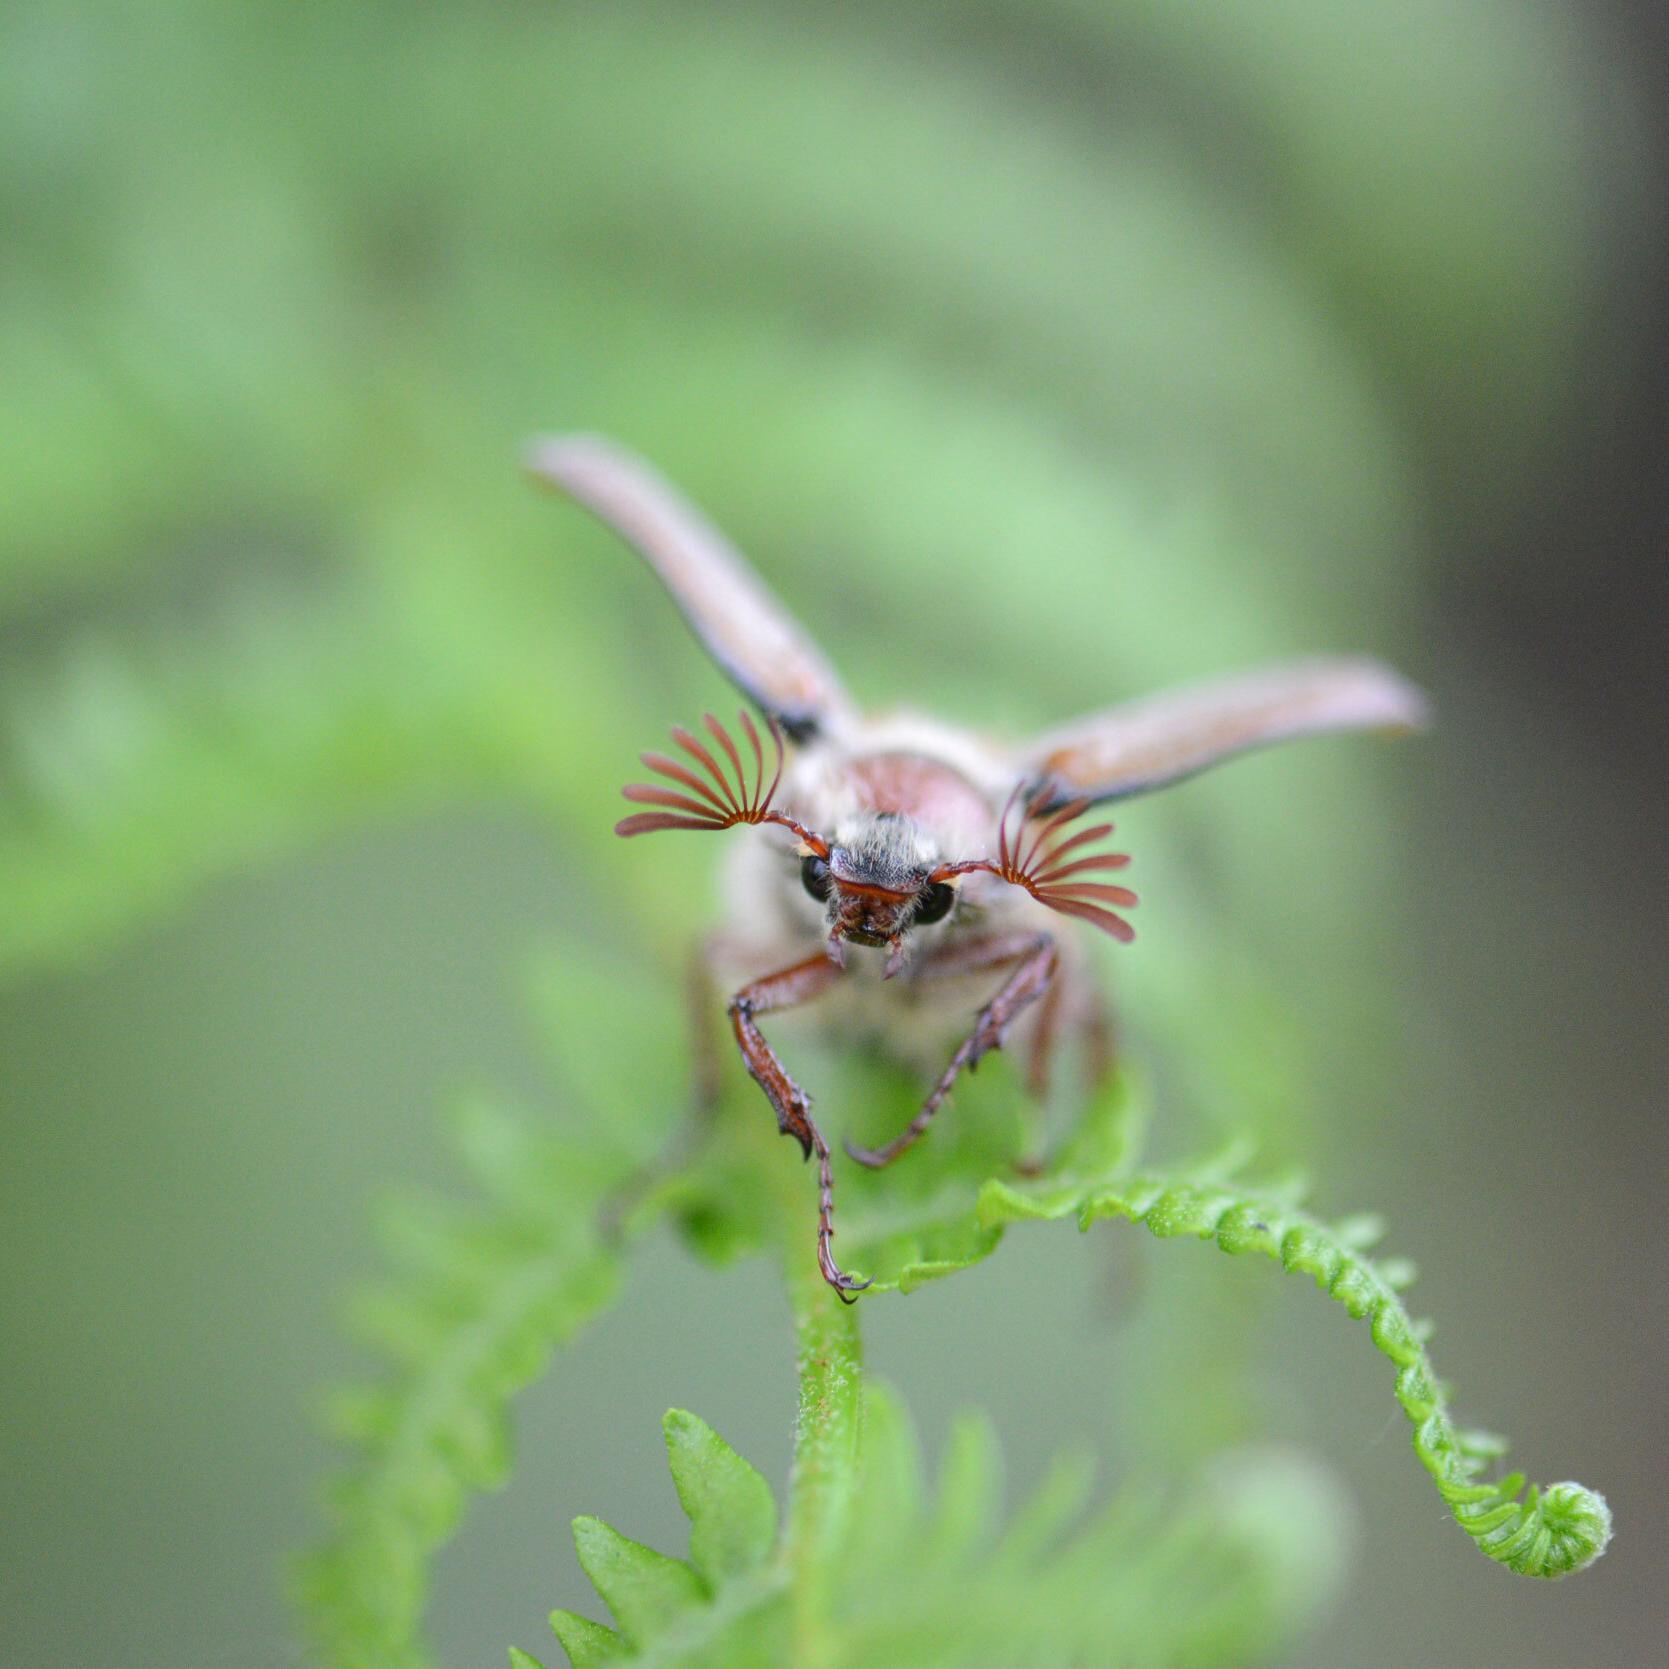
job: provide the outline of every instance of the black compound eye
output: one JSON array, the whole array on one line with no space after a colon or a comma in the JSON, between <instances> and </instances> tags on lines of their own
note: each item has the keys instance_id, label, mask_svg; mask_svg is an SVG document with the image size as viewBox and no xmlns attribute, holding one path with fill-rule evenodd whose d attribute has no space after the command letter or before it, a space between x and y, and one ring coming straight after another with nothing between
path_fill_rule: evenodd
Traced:
<instances>
[{"instance_id":1,"label":"black compound eye","mask_svg":"<svg viewBox=\"0 0 1669 1669\"><path fill-rule=\"evenodd\" d=\"M823 858L810 854L801 861L801 879L806 892L819 902L827 901L830 891L829 866Z\"/></svg>"},{"instance_id":2,"label":"black compound eye","mask_svg":"<svg viewBox=\"0 0 1669 1669\"><path fill-rule=\"evenodd\" d=\"M911 925L931 924L942 920L949 912L954 902L954 889L946 883L936 882L928 886L918 897Z\"/></svg>"}]
</instances>

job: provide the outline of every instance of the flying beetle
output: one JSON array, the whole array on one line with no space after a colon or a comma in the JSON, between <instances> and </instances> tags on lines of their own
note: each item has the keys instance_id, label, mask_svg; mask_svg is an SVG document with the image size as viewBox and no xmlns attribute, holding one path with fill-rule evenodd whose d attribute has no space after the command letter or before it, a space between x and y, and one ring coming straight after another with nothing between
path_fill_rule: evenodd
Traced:
<instances>
[{"instance_id":1,"label":"flying beetle","mask_svg":"<svg viewBox=\"0 0 1669 1669\"><path fill-rule=\"evenodd\" d=\"M676 753L645 752L641 762L661 781L628 785L624 797L641 808L616 824L617 835L748 826L729 855L723 925L700 955L709 989L732 988L726 1012L745 1066L818 1174L817 1253L821 1273L845 1301L868 1284L841 1270L833 1254L833 1158L810 1103L759 1028L761 1017L815 1002L836 1038L870 1042L937 1075L910 1124L878 1149L845 1145L849 1157L868 1168L890 1165L925 1133L961 1073L1012 1039L1026 1051L1028 1086L1041 1099L1059 1040L1077 1038L1093 1079L1111 1069L1109 1014L1073 920L1129 942L1135 894L1115 879L1129 858L1104 846L1113 824L1085 820L1092 807L1160 789L1251 749L1294 738L1351 729L1403 733L1425 722L1423 696L1390 668L1365 658L1313 659L1212 680L1099 711L1015 745L911 713L863 714L818 648L717 529L644 461L596 436L539 439L526 454L532 477L588 509L636 549L664 584L697 638L764 720L740 711L735 732L707 713L699 727L673 729Z\"/></svg>"}]
</instances>

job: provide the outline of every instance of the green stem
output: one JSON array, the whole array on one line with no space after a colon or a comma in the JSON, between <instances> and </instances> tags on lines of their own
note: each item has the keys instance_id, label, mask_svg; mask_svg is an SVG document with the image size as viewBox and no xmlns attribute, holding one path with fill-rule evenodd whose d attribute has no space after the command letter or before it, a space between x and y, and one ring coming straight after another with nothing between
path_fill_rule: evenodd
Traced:
<instances>
[{"instance_id":1,"label":"green stem","mask_svg":"<svg viewBox=\"0 0 1669 1669\"><path fill-rule=\"evenodd\" d=\"M801 1669L819 1663L829 1638L828 1600L856 1484L862 1403L862 1360L856 1306L844 1305L813 1266L792 1268L788 1291L796 1328L799 1395L784 1553L793 1594L794 1663Z\"/></svg>"}]
</instances>

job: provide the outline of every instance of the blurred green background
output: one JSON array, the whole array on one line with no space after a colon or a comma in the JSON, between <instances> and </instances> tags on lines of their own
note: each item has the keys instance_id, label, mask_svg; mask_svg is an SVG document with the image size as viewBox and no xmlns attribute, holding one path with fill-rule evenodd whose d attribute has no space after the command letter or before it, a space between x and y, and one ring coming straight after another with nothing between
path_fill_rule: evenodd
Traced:
<instances>
[{"instance_id":1,"label":"blurred green background","mask_svg":"<svg viewBox=\"0 0 1669 1669\"><path fill-rule=\"evenodd\" d=\"M979 0L965 5L157 5L21 5L0 17L0 1225L4 1502L0 1653L8 1663L293 1663L282 1562L315 1531L317 1389L357 1361L334 1322L342 1292L374 1268L373 1203L391 1185L455 1185L444 1114L472 1086L495 1086L560 1122L573 1061L550 1057L531 990L606 957L659 991L708 908L706 852L685 868L607 837L633 753L725 692L634 558L517 479L516 448L537 429L594 428L636 445L710 508L830 649L855 689L1014 732L1180 678L1315 648L1376 650L1433 690L1439 730L1395 752L1335 742L1246 761L1121 818L1144 898L1137 946L1108 960L1139 1060L1168 1088L1174 1153L1243 1127L1312 1170L1327 1206L1385 1210L1467 1417L1511 1432L1520 1465L1608 1492L1619 1540L1597 1569L1562 1587L1520 1583L1469 1551L1412 1460L1383 1365L1341 1315L1295 1283L1117 1231L1017 1233L983 1270L865 1312L870 1352L936 1439L956 1406L990 1407L1022 1484L1066 1435L1143 1460L1259 1433L1317 1452L1355 1502L1355 1577L1294 1662L1643 1663L1662 1640L1664 951L1662 183L1655 14L1488 0ZM759 1265L717 1276L663 1238L644 1250L630 1295L523 1400L517 1481L478 1509L440 1564L434 1616L440 1662L485 1665L583 1593L565 1522L589 1510L660 1546L679 1539L655 1421L669 1403L693 1408L782 1478L792 1394L785 1306ZM1230 1377L1250 1373L1262 1413L1249 1432L1226 1413Z\"/></svg>"}]
</instances>

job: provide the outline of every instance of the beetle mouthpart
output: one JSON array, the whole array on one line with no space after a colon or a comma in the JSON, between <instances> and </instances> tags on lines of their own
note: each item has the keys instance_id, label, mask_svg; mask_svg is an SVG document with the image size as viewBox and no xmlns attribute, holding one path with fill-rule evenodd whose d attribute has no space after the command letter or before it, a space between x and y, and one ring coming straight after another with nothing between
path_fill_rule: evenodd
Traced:
<instances>
[{"instance_id":1,"label":"beetle mouthpart","mask_svg":"<svg viewBox=\"0 0 1669 1669\"><path fill-rule=\"evenodd\" d=\"M851 943L877 949L894 947L902 933L902 924L913 896L867 886L849 884L836 877L831 934Z\"/></svg>"},{"instance_id":2,"label":"beetle mouthpart","mask_svg":"<svg viewBox=\"0 0 1669 1669\"><path fill-rule=\"evenodd\" d=\"M902 936L894 935L888 940L889 956L883 972L883 979L891 979L903 969L906 956L906 951Z\"/></svg>"},{"instance_id":3,"label":"beetle mouthpart","mask_svg":"<svg viewBox=\"0 0 1669 1669\"><path fill-rule=\"evenodd\" d=\"M841 968L845 968L845 950L843 942L843 923L837 922L829 934L826 943L826 955L832 963Z\"/></svg>"},{"instance_id":4,"label":"beetle mouthpart","mask_svg":"<svg viewBox=\"0 0 1669 1669\"><path fill-rule=\"evenodd\" d=\"M891 936L878 933L867 928L855 928L847 927L843 935L846 941L870 948L884 948L892 943Z\"/></svg>"}]
</instances>

